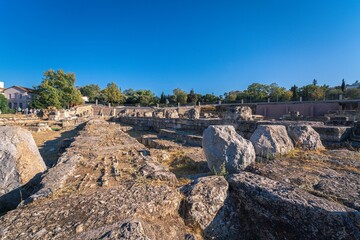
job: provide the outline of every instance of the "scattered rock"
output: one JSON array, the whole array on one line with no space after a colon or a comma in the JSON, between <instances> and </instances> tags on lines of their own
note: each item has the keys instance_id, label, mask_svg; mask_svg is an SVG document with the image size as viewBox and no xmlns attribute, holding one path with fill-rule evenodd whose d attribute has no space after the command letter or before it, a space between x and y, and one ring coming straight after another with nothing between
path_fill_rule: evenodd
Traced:
<instances>
[{"instance_id":1,"label":"scattered rock","mask_svg":"<svg viewBox=\"0 0 360 240\"><path fill-rule=\"evenodd\" d=\"M168 181L173 184L177 183L177 179L175 175L176 174L171 173L169 170L164 167L159 163L155 161L146 161L143 166L139 169L139 171L144 177L156 180Z\"/></svg>"},{"instance_id":2,"label":"scattered rock","mask_svg":"<svg viewBox=\"0 0 360 240\"><path fill-rule=\"evenodd\" d=\"M205 130L203 134L203 140L202 144L207 161L209 169L214 173L219 173L224 169L222 169L225 164L226 171L230 173L235 173L240 171L246 168L247 166L255 161L255 152L251 142L247 140L242 137L236 132L234 127L229 125L220 125L216 126L212 125Z\"/></svg>"},{"instance_id":3,"label":"scattered rock","mask_svg":"<svg viewBox=\"0 0 360 240\"><path fill-rule=\"evenodd\" d=\"M299 147L305 150L312 150L323 149L324 147L320 139L320 136L311 126L307 125L290 125L288 128L288 132L290 137L291 137L295 144L295 146Z\"/></svg>"},{"instance_id":4,"label":"scattered rock","mask_svg":"<svg viewBox=\"0 0 360 240\"><path fill-rule=\"evenodd\" d=\"M194 226L199 226L202 230L206 229L213 220L219 210L224 204L225 199L227 198L228 184L224 177L220 176L209 176L207 177L202 177L197 179L189 185L185 186L182 190L186 197L183 203L182 209L185 220L190 224Z\"/></svg>"},{"instance_id":5,"label":"scattered rock","mask_svg":"<svg viewBox=\"0 0 360 240\"><path fill-rule=\"evenodd\" d=\"M259 125L255 131L252 135L250 139L254 146L257 156L267 159L274 159L277 154L282 155L286 154L294 148L293 142L289 137L285 126L279 125Z\"/></svg>"}]
</instances>

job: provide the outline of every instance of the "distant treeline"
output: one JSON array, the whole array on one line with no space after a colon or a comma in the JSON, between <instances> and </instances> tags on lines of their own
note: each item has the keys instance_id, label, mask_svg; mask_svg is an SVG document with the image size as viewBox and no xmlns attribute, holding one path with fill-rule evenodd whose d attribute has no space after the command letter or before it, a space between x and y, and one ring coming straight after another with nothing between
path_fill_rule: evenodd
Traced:
<instances>
[{"instance_id":1,"label":"distant treeline","mask_svg":"<svg viewBox=\"0 0 360 240\"><path fill-rule=\"evenodd\" d=\"M106 88L102 89L96 84L91 84L79 87L75 87L75 73L66 73L62 70L49 70L44 73L44 78L40 85L35 87L35 96L31 104L34 108L46 108L50 106L61 108L71 107L83 103L81 96L88 96L89 102L110 103L113 105L131 105L152 106L157 104L173 106L179 104L184 105L207 104L217 103L221 101L224 103L233 103L242 102L246 103L265 102L269 100L273 102L299 101L300 97L304 101L333 100L337 100L341 94L344 99L353 99L360 98L360 88L355 88L347 89L345 80L339 81L339 86L331 87L327 85L318 85L315 79L310 84L300 87L294 85L289 89L279 86L275 83L268 85L266 84L254 83L248 86L246 90L240 91L236 90L225 93L219 96L212 94L214 93L202 94L196 93L193 89L187 92L179 88L174 89L172 94L167 95L163 92L160 96L156 96L151 90L138 90L128 89L123 91L113 82L109 83Z\"/></svg>"}]
</instances>

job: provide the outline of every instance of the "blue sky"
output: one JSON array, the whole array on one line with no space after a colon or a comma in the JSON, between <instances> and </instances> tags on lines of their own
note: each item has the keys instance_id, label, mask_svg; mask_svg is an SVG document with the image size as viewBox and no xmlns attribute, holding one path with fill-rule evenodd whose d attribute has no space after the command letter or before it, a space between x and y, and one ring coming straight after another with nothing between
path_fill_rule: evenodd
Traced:
<instances>
[{"instance_id":1,"label":"blue sky","mask_svg":"<svg viewBox=\"0 0 360 240\"><path fill-rule=\"evenodd\" d=\"M300 86L311 83L315 77L319 84L339 85L344 77L348 84L360 79L360 1L356 0L333 1L329 0L282 0L215 1L209 0L122 0L81 1L69 0L0 0L0 79L8 87L12 85L20 85L29 87L40 84L43 72L49 69L63 69L68 72L76 73L77 80L76 85L96 83L103 87L113 80L123 89L149 89L159 94L163 91L170 94L173 89L179 87L187 91L193 88L198 93L214 93L218 95L231 90L243 90L252 82L268 83L275 82L282 86L289 87L294 84Z\"/></svg>"}]
</instances>

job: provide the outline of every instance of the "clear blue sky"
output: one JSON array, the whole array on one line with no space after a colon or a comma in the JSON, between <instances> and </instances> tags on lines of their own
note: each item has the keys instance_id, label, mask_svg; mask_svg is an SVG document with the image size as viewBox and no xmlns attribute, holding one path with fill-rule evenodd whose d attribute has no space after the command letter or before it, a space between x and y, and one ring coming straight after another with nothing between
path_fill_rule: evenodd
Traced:
<instances>
[{"instance_id":1,"label":"clear blue sky","mask_svg":"<svg viewBox=\"0 0 360 240\"><path fill-rule=\"evenodd\" d=\"M95 1L87 0L0 0L0 81L4 81L6 86L17 85L31 87L41 82L43 72L49 69L63 69L68 72L76 73L77 85L96 83L103 87L113 80L123 89L149 89L159 94L163 91L170 94L173 88L179 87L187 91L194 87L195 92L220 94L232 90L243 90L252 82L269 83L275 82L286 87L296 84L300 86L311 83L315 77L319 84L339 85L343 77L348 84L360 79L360 0L282 0L215 1L209 0L120 0L116 1L102 0Z\"/></svg>"}]
</instances>

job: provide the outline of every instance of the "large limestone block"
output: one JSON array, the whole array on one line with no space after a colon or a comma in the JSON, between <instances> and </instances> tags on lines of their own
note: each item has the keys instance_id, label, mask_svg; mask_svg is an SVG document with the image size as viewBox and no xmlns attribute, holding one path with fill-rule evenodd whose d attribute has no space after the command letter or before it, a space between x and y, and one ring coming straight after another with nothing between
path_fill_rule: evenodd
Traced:
<instances>
[{"instance_id":1,"label":"large limestone block","mask_svg":"<svg viewBox=\"0 0 360 240\"><path fill-rule=\"evenodd\" d=\"M177 110L175 109L167 109L165 113L165 117L168 118L179 118L179 115Z\"/></svg>"},{"instance_id":2,"label":"large limestone block","mask_svg":"<svg viewBox=\"0 0 360 240\"><path fill-rule=\"evenodd\" d=\"M46 166L39 152L31 133L27 130L17 127L4 126L0 128L0 196L5 194L27 183L37 174L46 170Z\"/></svg>"},{"instance_id":3,"label":"large limestone block","mask_svg":"<svg viewBox=\"0 0 360 240\"><path fill-rule=\"evenodd\" d=\"M224 112L223 118L227 120L247 120L247 121L252 119L252 111L250 107L246 106L236 106L238 107L234 107L227 109L228 110Z\"/></svg>"},{"instance_id":4,"label":"large limestone block","mask_svg":"<svg viewBox=\"0 0 360 240\"><path fill-rule=\"evenodd\" d=\"M286 154L294 148L293 142L288 135L287 131L285 126L279 125L259 125L252 135L250 139L254 146L257 156L268 159L274 159L277 155L281 155Z\"/></svg>"},{"instance_id":5,"label":"large limestone block","mask_svg":"<svg viewBox=\"0 0 360 240\"><path fill-rule=\"evenodd\" d=\"M202 146L207 160L208 166L211 171L215 173L220 173L224 164L227 172L231 173L235 173L240 171L246 168L247 166L255 161L255 151L250 141L247 140L242 137L236 132L234 127L230 125L218 125L220 126L211 125L204 131L203 136Z\"/></svg>"},{"instance_id":6,"label":"large limestone block","mask_svg":"<svg viewBox=\"0 0 360 240\"><path fill-rule=\"evenodd\" d=\"M312 150L323 149L324 147L321 141L320 136L311 126L305 125L291 125L288 127L288 131L289 135L294 142L296 146L306 150Z\"/></svg>"},{"instance_id":7,"label":"large limestone block","mask_svg":"<svg viewBox=\"0 0 360 240\"><path fill-rule=\"evenodd\" d=\"M228 179L229 185L233 192L243 218L246 222L252 235L251 239L359 239L360 233L359 227L360 217L358 211L344 206L334 201L315 196L299 188L283 183L275 181L265 177L247 172L242 172L238 174L230 175Z\"/></svg>"},{"instance_id":8,"label":"large limestone block","mask_svg":"<svg viewBox=\"0 0 360 240\"><path fill-rule=\"evenodd\" d=\"M185 220L190 224L194 226L200 226L201 230L205 230L214 219L221 207L223 207L226 197L227 199L228 184L224 177L220 176L210 176L206 177L202 177L197 179L189 185L185 186L182 190L185 195L187 196L184 201L182 209Z\"/></svg>"}]
</instances>

